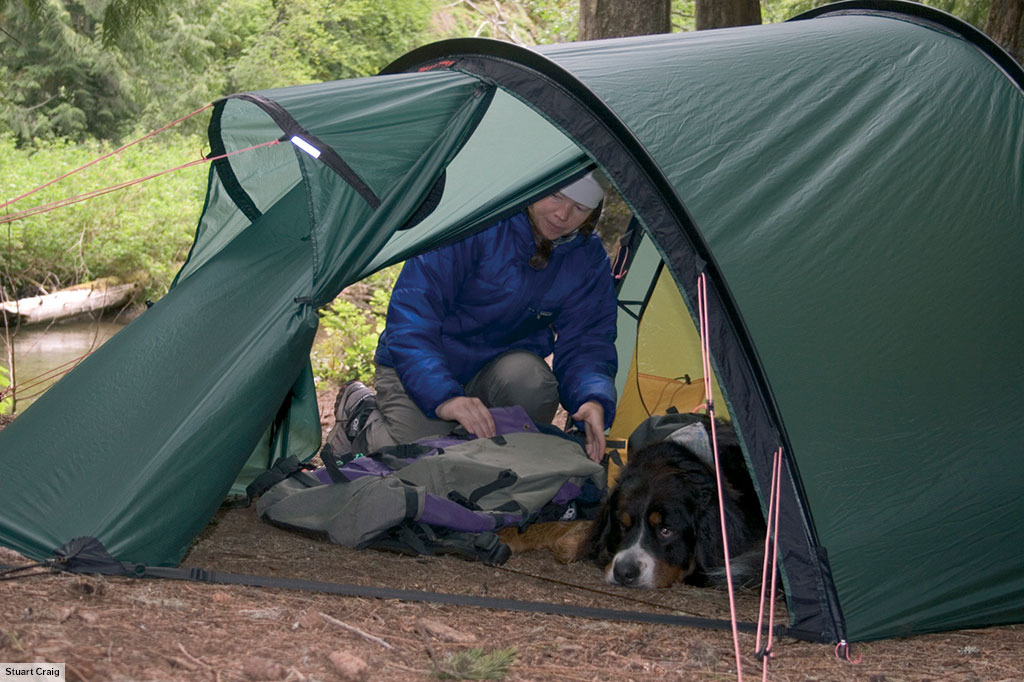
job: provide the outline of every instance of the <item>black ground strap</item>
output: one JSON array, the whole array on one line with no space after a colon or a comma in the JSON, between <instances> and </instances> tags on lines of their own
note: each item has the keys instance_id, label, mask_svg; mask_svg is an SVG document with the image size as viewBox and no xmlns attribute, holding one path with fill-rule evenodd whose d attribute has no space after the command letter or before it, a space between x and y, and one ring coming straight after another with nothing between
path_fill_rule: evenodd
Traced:
<instances>
[{"instance_id":1,"label":"black ground strap","mask_svg":"<svg viewBox=\"0 0 1024 682\"><path fill-rule=\"evenodd\" d=\"M727 631L731 630L731 623L725 620L675 615L498 598L357 585L331 582L210 571L200 568L151 567L140 564L125 563L123 575L138 578L154 578L192 581L219 584L308 591L362 598L393 599L411 602L420 602L579 617L600 620L661 624ZM755 623L739 622L736 626L740 632L756 634L757 627ZM785 632L785 626L775 626L775 636L782 636Z\"/></svg>"},{"instance_id":2,"label":"black ground strap","mask_svg":"<svg viewBox=\"0 0 1024 682\"><path fill-rule=\"evenodd\" d=\"M441 593L404 589L366 586L320 581L217 572L198 568L171 568L137 565L130 574L135 577L144 577L185 580L223 584L299 590L358 597L433 603L590 618L594 619L675 625L731 631L730 621L696 617L601 608L478 596ZM737 630L747 633L757 633L757 624L740 622ZM776 635L781 636L782 632L778 626Z\"/></svg>"},{"instance_id":3,"label":"black ground strap","mask_svg":"<svg viewBox=\"0 0 1024 682\"><path fill-rule=\"evenodd\" d=\"M45 562L39 562L21 566L14 566L0 563L0 581L12 580L19 579L31 576L50 574L52 572L49 565ZM43 569L30 573L27 572L33 569Z\"/></svg>"},{"instance_id":4,"label":"black ground strap","mask_svg":"<svg viewBox=\"0 0 1024 682\"><path fill-rule=\"evenodd\" d=\"M729 621L699 617L601 608L542 602L358 585L321 581L209 571L201 568L159 567L119 561L112 557L97 539L89 537L75 538L54 552L55 557L43 563L53 570L81 574L96 574L140 578L156 578L221 584L308 591L356 597L445 604L588 618L600 620L661 624L729 631L733 628ZM738 622L737 631L756 634L758 628L754 623ZM785 634L787 627L780 625L774 627L774 635L781 636ZM15 568L0 564L0 570Z\"/></svg>"}]
</instances>

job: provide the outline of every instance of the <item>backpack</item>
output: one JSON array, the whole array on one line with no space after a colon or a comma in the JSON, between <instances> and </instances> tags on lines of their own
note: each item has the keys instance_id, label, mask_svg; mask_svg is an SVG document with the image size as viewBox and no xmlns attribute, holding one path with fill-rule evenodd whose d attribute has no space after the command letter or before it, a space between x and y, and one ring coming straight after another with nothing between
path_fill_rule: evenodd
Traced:
<instances>
[{"instance_id":1,"label":"backpack","mask_svg":"<svg viewBox=\"0 0 1024 682\"><path fill-rule=\"evenodd\" d=\"M638 425L631 434L627 442L627 453L634 453L648 444L664 441L672 441L684 446L697 456L713 474L716 468L713 451L711 418L705 414L691 413L681 413L670 408L667 414L650 416ZM746 509L753 509L757 515L761 515L758 499L737 433L729 420L716 419L714 430L719 450L719 466L724 479L745 502L754 506Z\"/></svg>"},{"instance_id":2,"label":"backpack","mask_svg":"<svg viewBox=\"0 0 1024 682\"><path fill-rule=\"evenodd\" d=\"M649 444L668 440L676 442L687 447L707 465L712 465L712 447L710 437L710 418L704 414L692 413L681 413L671 408L666 414L652 415L639 424L630 435L626 445L628 454L634 452ZM735 432L722 420L717 420L719 438L725 438L731 444L737 443Z\"/></svg>"},{"instance_id":3,"label":"backpack","mask_svg":"<svg viewBox=\"0 0 1024 682\"><path fill-rule=\"evenodd\" d=\"M259 517L277 526L326 536L331 542L353 548L377 548L411 554L453 554L495 565L505 562L510 552L493 531L510 526L522 527L535 521L579 515L581 509L595 509L603 493L604 468L587 457L581 442L552 427L535 425L520 407L491 409L499 434L487 440L454 435L394 446L365 456L349 453L338 456L326 448L321 454L325 466L311 472L293 458L281 461L254 481L247 492L256 497Z\"/></svg>"}]
</instances>

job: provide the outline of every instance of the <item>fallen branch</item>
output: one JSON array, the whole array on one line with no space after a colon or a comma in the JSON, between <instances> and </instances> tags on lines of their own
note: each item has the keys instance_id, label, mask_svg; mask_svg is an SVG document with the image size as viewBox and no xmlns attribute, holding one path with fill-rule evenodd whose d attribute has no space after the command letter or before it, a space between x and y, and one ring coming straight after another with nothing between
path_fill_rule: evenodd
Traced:
<instances>
[{"instance_id":1,"label":"fallen branch","mask_svg":"<svg viewBox=\"0 0 1024 682\"><path fill-rule=\"evenodd\" d=\"M179 642L177 646L180 651L186 656L189 661L207 668L212 667L208 663L194 656L187 651L183 645Z\"/></svg>"},{"instance_id":2,"label":"fallen branch","mask_svg":"<svg viewBox=\"0 0 1024 682\"><path fill-rule=\"evenodd\" d=\"M323 619L329 623L340 627L356 634L364 638L369 641L376 643L387 649L393 649L392 645L382 639L367 633L355 627L322 612L318 613Z\"/></svg>"}]
</instances>

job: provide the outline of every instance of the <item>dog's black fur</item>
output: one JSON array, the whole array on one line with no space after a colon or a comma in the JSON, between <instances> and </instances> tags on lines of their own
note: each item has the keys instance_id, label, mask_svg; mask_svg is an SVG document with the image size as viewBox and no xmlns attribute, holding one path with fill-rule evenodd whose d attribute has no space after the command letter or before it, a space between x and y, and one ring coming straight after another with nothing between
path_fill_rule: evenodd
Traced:
<instances>
[{"instance_id":1,"label":"dog's black fur","mask_svg":"<svg viewBox=\"0 0 1024 682\"><path fill-rule=\"evenodd\" d=\"M705 462L689 448L673 442L662 441L647 445L630 455L614 489L609 493L588 538L588 554L605 567L605 576L608 583L637 587L666 587L679 580L698 585L724 585L726 581L717 486L713 462ZM765 526L759 502L749 477L735 433L724 421L716 423L720 466L724 480L726 525L730 550L730 567L734 585L751 584L761 572ZM710 430L710 420L704 419L705 426Z\"/></svg>"}]
</instances>

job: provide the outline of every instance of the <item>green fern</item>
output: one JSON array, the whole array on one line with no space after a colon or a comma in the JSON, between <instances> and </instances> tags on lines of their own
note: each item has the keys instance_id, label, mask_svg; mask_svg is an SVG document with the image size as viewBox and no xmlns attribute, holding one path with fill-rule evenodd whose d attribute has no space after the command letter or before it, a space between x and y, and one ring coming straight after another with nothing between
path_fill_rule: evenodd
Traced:
<instances>
[{"instance_id":1,"label":"green fern","mask_svg":"<svg viewBox=\"0 0 1024 682\"><path fill-rule=\"evenodd\" d=\"M504 679L515 659L517 652L515 647L489 651L479 648L474 648L449 655L442 664L436 666L434 673L435 677L442 680L500 680Z\"/></svg>"}]
</instances>

